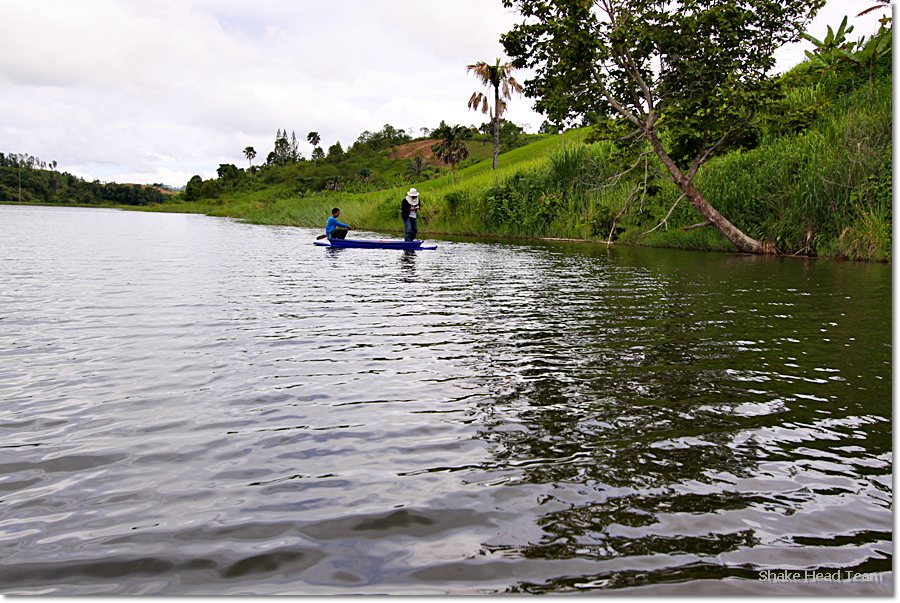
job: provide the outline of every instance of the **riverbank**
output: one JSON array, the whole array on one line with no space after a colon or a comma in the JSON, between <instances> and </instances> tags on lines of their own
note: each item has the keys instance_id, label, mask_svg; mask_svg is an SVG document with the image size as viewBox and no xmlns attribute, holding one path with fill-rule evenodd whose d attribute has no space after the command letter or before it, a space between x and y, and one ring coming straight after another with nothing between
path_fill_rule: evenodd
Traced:
<instances>
[{"instance_id":1,"label":"riverbank","mask_svg":"<svg viewBox=\"0 0 900 603\"><path fill-rule=\"evenodd\" d=\"M239 170L241 178L220 177L199 187L211 193L188 202L186 194L162 204L115 206L131 210L194 213L233 218L251 223L322 228L333 207L342 209L342 219L356 228L387 233L401 233L400 203L410 185L421 191L422 209L418 225L422 236L469 236L524 240L573 239L596 243L728 252L736 249L716 228L703 225L703 216L683 198L653 154L641 156L610 141L591 141L588 128L542 139L501 154L497 172L485 160L433 179L408 181L398 177L393 187L365 191L371 185L348 181L342 190L310 190L308 179L299 177L295 167L267 165L258 172ZM892 191L892 81L888 62L881 73L857 73L848 68L822 74L806 63L783 77L785 91L768 114L757 117L754 138L707 162L698 173L694 184L720 213L750 237L767 242L780 254L884 262L892 261L893 196Z\"/></svg>"},{"instance_id":2,"label":"riverbank","mask_svg":"<svg viewBox=\"0 0 900 603\"><path fill-rule=\"evenodd\" d=\"M780 102L781 113L761 118L754 147L738 147L709 161L696 176L695 185L718 211L750 237L769 242L780 254L886 262L892 258L892 83L889 76L847 83L846 77L834 81L797 75L802 83L794 85ZM413 184L421 192L422 210L419 225L421 234L534 239L557 238L655 247L734 252L734 246L714 227L702 226L703 218L681 195L652 154L635 166L635 156L608 141L591 142L589 129L577 129L503 153L496 174L486 160L437 178ZM310 192L289 181L274 183L253 179L229 190L224 182L217 197L136 209L198 213L236 218L251 223L322 227L334 206L342 209L342 219L355 227L382 232L401 232L400 204L410 184L403 182L384 190L361 192L333 191Z\"/></svg>"},{"instance_id":3,"label":"riverbank","mask_svg":"<svg viewBox=\"0 0 900 603\"><path fill-rule=\"evenodd\" d=\"M11 206L34 207L56 207L87 208L120 209L131 210L135 209L135 206L131 206L111 204L77 203L49 203L29 201L30 202L21 202L4 200L0 200L0 205Z\"/></svg>"}]
</instances>

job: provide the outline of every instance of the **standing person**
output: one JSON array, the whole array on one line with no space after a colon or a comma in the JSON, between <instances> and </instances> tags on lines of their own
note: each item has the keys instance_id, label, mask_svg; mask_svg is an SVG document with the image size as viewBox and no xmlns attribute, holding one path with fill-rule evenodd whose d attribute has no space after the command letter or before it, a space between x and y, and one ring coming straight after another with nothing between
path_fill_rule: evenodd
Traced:
<instances>
[{"instance_id":1,"label":"standing person","mask_svg":"<svg viewBox=\"0 0 900 603\"><path fill-rule=\"evenodd\" d=\"M401 215L404 225L405 241L414 241L417 234L417 215L420 208L419 193L415 188L411 188L402 202L401 207Z\"/></svg>"},{"instance_id":2,"label":"standing person","mask_svg":"<svg viewBox=\"0 0 900 603\"><path fill-rule=\"evenodd\" d=\"M328 218L325 228L326 232L325 236L330 239L343 239L347 236L348 231L352 229L349 225L339 221L338 218L341 212L339 208L336 207L332 209L332 215Z\"/></svg>"}]
</instances>

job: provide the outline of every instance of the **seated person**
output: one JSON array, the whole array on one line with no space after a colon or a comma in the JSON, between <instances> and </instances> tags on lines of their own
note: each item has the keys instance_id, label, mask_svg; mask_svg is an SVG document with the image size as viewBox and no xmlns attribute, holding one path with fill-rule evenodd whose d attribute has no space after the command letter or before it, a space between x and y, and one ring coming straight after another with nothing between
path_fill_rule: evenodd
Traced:
<instances>
[{"instance_id":1,"label":"seated person","mask_svg":"<svg viewBox=\"0 0 900 603\"><path fill-rule=\"evenodd\" d=\"M348 231L352 229L349 225L341 222L337 219L341 213L339 208L336 207L332 209L332 216L328 218L325 229L326 231L326 237L330 239L343 239L347 236Z\"/></svg>"}]
</instances>

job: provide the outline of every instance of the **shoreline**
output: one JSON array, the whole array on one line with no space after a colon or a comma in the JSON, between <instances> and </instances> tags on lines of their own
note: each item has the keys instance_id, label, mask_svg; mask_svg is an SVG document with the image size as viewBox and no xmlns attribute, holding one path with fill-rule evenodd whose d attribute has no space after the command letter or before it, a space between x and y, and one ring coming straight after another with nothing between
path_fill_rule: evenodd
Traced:
<instances>
[{"instance_id":1,"label":"shoreline","mask_svg":"<svg viewBox=\"0 0 900 603\"><path fill-rule=\"evenodd\" d=\"M838 256L782 254L763 255L749 254L734 250L689 248L663 245L652 245L629 242L586 239L581 238L517 236L471 233L455 233L440 231L432 231L431 235L450 239L454 238L475 239L499 242L506 241L529 242L572 243L603 245L608 248L616 247L656 249L663 249L709 253L722 253L745 256L776 258L792 258L802 260L827 260L843 262L885 264L893 264L891 260L882 261L869 259L857 260ZM228 215L214 215L201 210L195 211L184 211L184 204L180 203L176 208L161 204L134 206L126 205L74 204L6 201L0 200L0 206L54 207L88 209L115 209L127 211L204 215L210 217L231 219L249 224L296 227L301 228L320 228L319 224L312 225L304 224L263 222L256 222L243 217ZM361 229L394 234L403 233L400 229L368 228Z\"/></svg>"}]
</instances>

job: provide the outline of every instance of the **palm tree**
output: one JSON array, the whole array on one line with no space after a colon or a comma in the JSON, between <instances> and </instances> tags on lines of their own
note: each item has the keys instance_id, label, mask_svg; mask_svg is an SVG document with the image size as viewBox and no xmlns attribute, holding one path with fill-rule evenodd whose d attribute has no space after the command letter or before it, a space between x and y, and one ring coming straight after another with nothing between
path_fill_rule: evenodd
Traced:
<instances>
[{"instance_id":1,"label":"palm tree","mask_svg":"<svg viewBox=\"0 0 900 603\"><path fill-rule=\"evenodd\" d=\"M250 167L252 168L252 160L256 157L257 153L252 146L247 146L243 151L243 153L246 157L250 163Z\"/></svg>"},{"instance_id":2,"label":"palm tree","mask_svg":"<svg viewBox=\"0 0 900 603\"><path fill-rule=\"evenodd\" d=\"M441 160L451 165L451 176L455 174L455 166L468 157L469 151L465 141L471 137L471 131L462 125L450 126L442 120L439 127L432 131L432 136L439 139L439 142L431 147L433 153Z\"/></svg>"},{"instance_id":3,"label":"palm tree","mask_svg":"<svg viewBox=\"0 0 900 603\"><path fill-rule=\"evenodd\" d=\"M410 161L407 167L407 173L416 178L421 178L427 166L422 154L416 154Z\"/></svg>"},{"instance_id":4,"label":"palm tree","mask_svg":"<svg viewBox=\"0 0 900 603\"><path fill-rule=\"evenodd\" d=\"M315 131L310 131L307 135L307 140L314 148L312 155L312 159L317 166L319 159L324 158L324 154L319 146L321 139L319 133Z\"/></svg>"},{"instance_id":5,"label":"palm tree","mask_svg":"<svg viewBox=\"0 0 900 603\"><path fill-rule=\"evenodd\" d=\"M474 92L468 102L468 107L473 110L478 110L479 106L482 112L490 115L493 122L493 136L494 146L493 169L497 169L498 162L500 126L501 116L506 112L507 106L506 100L511 99L512 93L522 94L522 86L515 81L511 74L514 68L510 62L502 64L498 57L494 66L482 61L467 66L467 72L473 71L482 84L494 91L493 107L490 106L488 96L479 91Z\"/></svg>"}]
</instances>

